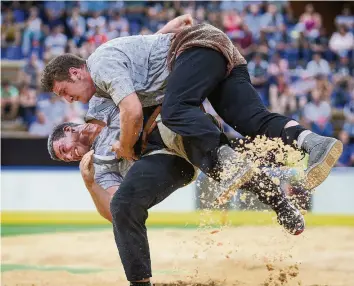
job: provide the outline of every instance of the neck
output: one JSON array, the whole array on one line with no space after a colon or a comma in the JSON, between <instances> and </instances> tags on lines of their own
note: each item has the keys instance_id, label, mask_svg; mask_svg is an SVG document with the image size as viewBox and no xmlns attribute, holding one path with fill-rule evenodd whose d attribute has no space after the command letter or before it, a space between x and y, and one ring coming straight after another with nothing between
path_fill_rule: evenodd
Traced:
<instances>
[{"instance_id":1,"label":"neck","mask_svg":"<svg viewBox=\"0 0 354 286\"><path fill-rule=\"evenodd\" d=\"M79 131L81 134L80 138L83 138L80 140L87 141L84 143L89 145L87 146L92 146L95 140L99 135L103 127L97 124L93 123L88 123L84 125L83 125L82 129Z\"/></svg>"},{"instance_id":2,"label":"neck","mask_svg":"<svg viewBox=\"0 0 354 286\"><path fill-rule=\"evenodd\" d=\"M91 136L89 136L90 147L92 145L95 140L99 135L103 128L104 127L97 124L91 124L93 125L92 129Z\"/></svg>"}]
</instances>

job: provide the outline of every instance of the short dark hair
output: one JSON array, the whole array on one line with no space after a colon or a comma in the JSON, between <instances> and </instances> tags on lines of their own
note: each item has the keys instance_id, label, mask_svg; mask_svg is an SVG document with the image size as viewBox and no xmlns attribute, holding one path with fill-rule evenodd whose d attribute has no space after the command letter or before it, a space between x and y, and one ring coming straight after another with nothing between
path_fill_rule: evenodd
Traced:
<instances>
[{"instance_id":1,"label":"short dark hair","mask_svg":"<svg viewBox=\"0 0 354 286\"><path fill-rule=\"evenodd\" d=\"M80 125L80 124L75 123L71 122L66 122L64 123L63 123L54 127L52 133L49 135L47 144L47 148L50 156L52 160L62 161L56 156L53 145L54 142L59 140L65 136L64 128L68 126L71 127L76 127Z\"/></svg>"},{"instance_id":2,"label":"short dark hair","mask_svg":"<svg viewBox=\"0 0 354 286\"><path fill-rule=\"evenodd\" d=\"M59 56L58 56L50 61L46 66L43 72L41 80L43 91L48 92L52 92L53 90L54 81L62 82L63 81L71 81L69 70L71 67L80 68L86 64L86 62L84 59L72 54L64 54Z\"/></svg>"}]
</instances>

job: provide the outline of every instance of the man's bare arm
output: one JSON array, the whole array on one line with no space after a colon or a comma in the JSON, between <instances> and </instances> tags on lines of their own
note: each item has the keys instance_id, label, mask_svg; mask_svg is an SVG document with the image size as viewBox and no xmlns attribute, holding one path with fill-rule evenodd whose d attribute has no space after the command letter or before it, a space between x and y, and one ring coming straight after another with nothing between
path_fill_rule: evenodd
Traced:
<instances>
[{"instance_id":1,"label":"man's bare arm","mask_svg":"<svg viewBox=\"0 0 354 286\"><path fill-rule=\"evenodd\" d=\"M118 156L124 158L128 160L136 159L134 152L134 146L138 139L143 126L143 112L141 103L136 93L134 92L126 97L119 103L120 115L120 128L121 128L119 141L118 141L113 145L112 150L116 152Z\"/></svg>"},{"instance_id":2,"label":"man's bare arm","mask_svg":"<svg viewBox=\"0 0 354 286\"><path fill-rule=\"evenodd\" d=\"M101 216L112 222L112 218L110 210L110 202L112 197L118 188L118 186L113 186L105 190L94 181L94 168L92 159L94 151L92 150L85 154L82 159L80 163L80 171L86 187L90 194L93 200L97 210Z\"/></svg>"}]
</instances>

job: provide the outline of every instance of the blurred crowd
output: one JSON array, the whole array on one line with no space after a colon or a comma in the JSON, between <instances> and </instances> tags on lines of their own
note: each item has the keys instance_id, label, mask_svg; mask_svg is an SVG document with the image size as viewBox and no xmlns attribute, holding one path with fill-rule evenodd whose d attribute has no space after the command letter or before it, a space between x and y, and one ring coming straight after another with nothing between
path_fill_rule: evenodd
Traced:
<instances>
[{"instance_id":1,"label":"blurred crowd","mask_svg":"<svg viewBox=\"0 0 354 286\"><path fill-rule=\"evenodd\" d=\"M52 58L65 52L74 53L86 59L99 45L113 38L139 34L152 34L178 15L190 13L197 23L207 22L225 31L247 60L252 82L264 104L271 110L292 117L319 134L338 137L343 141L345 148L339 164L343 166L354 166L354 16L349 7L344 7L342 13L335 18L336 31L329 35L322 25L322 17L314 8L312 4L307 4L301 16L295 19L291 7L287 1L274 2L252 1L178 1L171 2L157 1L81 1L7 2L3 1L1 13L1 58L9 60L25 60L26 62L19 76L17 83L5 81L1 82L1 108L2 120L19 120L31 134L46 136L56 124L66 121L82 122L87 106L80 103L70 105L49 93L43 93L40 89L40 75L45 64ZM223 126L230 137L241 136L225 125ZM207 110L211 111L211 107L206 103Z\"/></svg>"}]
</instances>

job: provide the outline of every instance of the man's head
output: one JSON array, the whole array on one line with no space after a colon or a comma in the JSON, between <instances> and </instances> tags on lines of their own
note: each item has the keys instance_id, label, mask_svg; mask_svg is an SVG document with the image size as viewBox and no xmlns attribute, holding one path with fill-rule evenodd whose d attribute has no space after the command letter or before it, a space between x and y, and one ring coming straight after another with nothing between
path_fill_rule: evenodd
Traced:
<instances>
[{"instance_id":1,"label":"man's head","mask_svg":"<svg viewBox=\"0 0 354 286\"><path fill-rule=\"evenodd\" d=\"M50 61L45 68L41 80L44 91L53 92L69 101L67 102L79 101L87 104L94 94L96 90L95 86L87 69L85 60L77 56L70 54L65 54L57 57Z\"/></svg>"},{"instance_id":2,"label":"man's head","mask_svg":"<svg viewBox=\"0 0 354 286\"><path fill-rule=\"evenodd\" d=\"M89 151L94 140L101 129L99 125L87 123L85 124L78 124L70 122L65 123L61 124L54 128L48 139L48 151L50 155L53 160L57 160L69 162L74 161L80 161L83 155Z\"/></svg>"},{"instance_id":3,"label":"man's head","mask_svg":"<svg viewBox=\"0 0 354 286\"><path fill-rule=\"evenodd\" d=\"M313 56L313 60L318 63L320 62L321 58L322 58L320 53L314 53Z\"/></svg>"}]
</instances>

